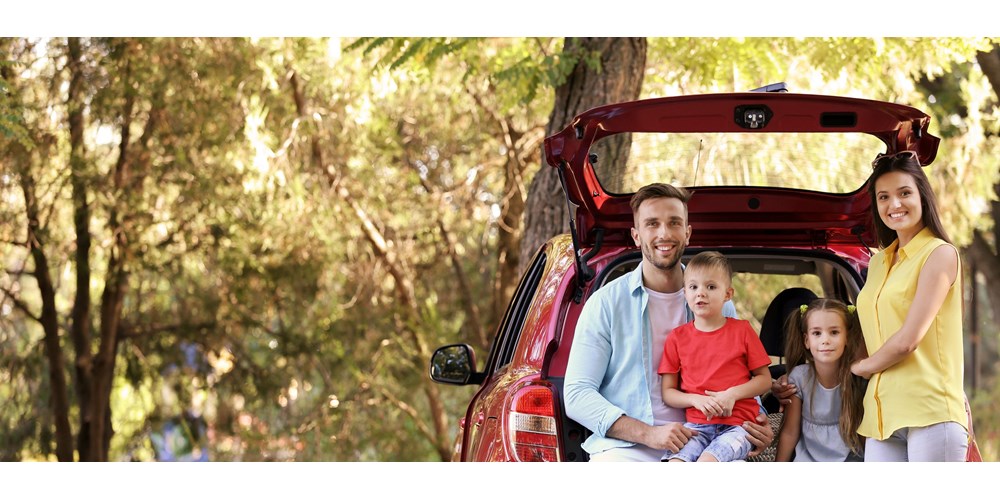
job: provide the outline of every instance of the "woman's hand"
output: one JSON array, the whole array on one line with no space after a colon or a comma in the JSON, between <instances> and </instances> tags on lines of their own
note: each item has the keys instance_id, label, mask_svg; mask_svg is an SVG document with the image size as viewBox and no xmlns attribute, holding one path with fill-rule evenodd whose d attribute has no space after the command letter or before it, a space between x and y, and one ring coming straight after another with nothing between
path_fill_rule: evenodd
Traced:
<instances>
[{"instance_id":1,"label":"woman's hand","mask_svg":"<svg viewBox=\"0 0 1000 500\"><path fill-rule=\"evenodd\" d=\"M852 363L851 368L851 372L855 375L862 377L869 380L873 373L864 368L863 363L869 358L864 358L859 360Z\"/></svg>"}]
</instances>

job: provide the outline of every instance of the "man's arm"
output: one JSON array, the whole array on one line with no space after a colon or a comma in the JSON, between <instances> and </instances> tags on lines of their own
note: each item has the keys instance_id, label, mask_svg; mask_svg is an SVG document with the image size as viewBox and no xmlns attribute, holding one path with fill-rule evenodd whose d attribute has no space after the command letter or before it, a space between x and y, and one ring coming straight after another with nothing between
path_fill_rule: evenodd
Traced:
<instances>
[{"instance_id":1,"label":"man's arm","mask_svg":"<svg viewBox=\"0 0 1000 500\"><path fill-rule=\"evenodd\" d=\"M725 302L723 308L723 316L735 319L739 319L739 318L736 312L735 306L731 299L730 301Z\"/></svg>"},{"instance_id":2,"label":"man's arm","mask_svg":"<svg viewBox=\"0 0 1000 500\"><path fill-rule=\"evenodd\" d=\"M688 439L697 432L684 427L682 423L673 422L660 426L653 426L623 414L609 429L606 436L644 445L654 449L667 450L676 453L686 444Z\"/></svg>"},{"instance_id":3,"label":"man's arm","mask_svg":"<svg viewBox=\"0 0 1000 500\"><path fill-rule=\"evenodd\" d=\"M602 311L603 305L599 297L594 296L585 305L578 320L567 365L564 388L564 394L567 416L583 425L597 435L603 437L608 435L609 428L626 412L611 403L599 392L610 362L612 352L608 315Z\"/></svg>"},{"instance_id":4,"label":"man's arm","mask_svg":"<svg viewBox=\"0 0 1000 500\"><path fill-rule=\"evenodd\" d=\"M743 427L748 433L748 439L755 448L748 454L748 459L759 455L774 441L774 432L768 420L767 414L762 411L757 416L755 422L744 421Z\"/></svg>"},{"instance_id":5,"label":"man's arm","mask_svg":"<svg viewBox=\"0 0 1000 500\"><path fill-rule=\"evenodd\" d=\"M678 423L672 423L661 426L653 426L627 415L625 411L611 403L599 391L607 371L611 357L610 323L607 316L601 309L604 305L595 295L585 305L578 322L567 366L564 389L564 393L567 416L586 427L597 435L645 445L655 449L664 449L677 452L695 432Z\"/></svg>"},{"instance_id":6,"label":"man's arm","mask_svg":"<svg viewBox=\"0 0 1000 500\"><path fill-rule=\"evenodd\" d=\"M771 383L771 392L779 402L781 408L783 409L786 405L791 403L791 397L795 395L797 391L797 387L788 381L787 374L783 374Z\"/></svg>"},{"instance_id":7,"label":"man's arm","mask_svg":"<svg viewBox=\"0 0 1000 500\"><path fill-rule=\"evenodd\" d=\"M660 426L653 426L629 416L622 410L608 401L598 391L610 358L610 341L605 349L599 335L577 330L567 369L564 389L567 415L589 429L597 435L645 445L651 448L677 452L695 432L685 427L680 423L670 423Z\"/></svg>"}]
</instances>

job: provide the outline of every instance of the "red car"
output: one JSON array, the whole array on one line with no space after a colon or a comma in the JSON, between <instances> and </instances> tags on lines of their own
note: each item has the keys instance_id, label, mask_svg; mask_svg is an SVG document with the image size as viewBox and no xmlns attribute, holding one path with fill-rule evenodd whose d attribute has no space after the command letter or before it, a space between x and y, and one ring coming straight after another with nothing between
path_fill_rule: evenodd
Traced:
<instances>
[{"instance_id":1,"label":"red car","mask_svg":"<svg viewBox=\"0 0 1000 500\"><path fill-rule=\"evenodd\" d=\"M644 184L660 180L690 189L689 218L693 231L686 256L710 249L724 253L733 264L737 314L755 325L772 360L772 374L781 373L784 316L812 297L832 297L853 303L865 279L874 239L866 185L873 159L880 153L915 150L924 166L934 161L940 139L928 133L929 115L909 106L863 99L754 90L746 93L695 95L636 101L594 108L576 117L565 129L545 140L545 159L561 176L567 200L575 209L570 233L554 237L538 250L524 274L496 334L484 367L478 370L473 349L462 343L439 348L432 357L430 376L439 383L480 385L459 425L453 461L585 461L588 457L580 446L590 431L566 417L562 400L563 380L577 320L585 301L599 287L636 267L641 256L629 233L633 222L629 196ZM627 160L602 161L605 152L620 146L621 133L632 135Z\"/></svg>"}]
</instances>

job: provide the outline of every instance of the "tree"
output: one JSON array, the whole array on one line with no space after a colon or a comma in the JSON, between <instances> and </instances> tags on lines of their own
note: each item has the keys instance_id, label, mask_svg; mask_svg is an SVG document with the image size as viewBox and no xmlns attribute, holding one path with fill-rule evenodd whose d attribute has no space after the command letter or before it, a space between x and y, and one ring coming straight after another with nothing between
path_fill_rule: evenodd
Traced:
<instances>
[{"instance_id":1,"label":"tree","mask_svg":"<svg viewBox=\"0 0 1000 500\"><path fill-rule=\"evenodd\" d=\"M198 113L190 108L204 104L191 65L217 54L194 40L56 40L41 48L29 40L7 40L18 64L30 69L38 61L42 73L33 80L12 80L31 142L31 149L14 140L3 143L4 150L20 159L13 181L24 194L5 214L24 229L25 240L11 240L11 256L22 270L29 263L18 255L31 256L30 272L38 288L37 300L17 282L3 291L27 318L35 319L44 330L58 459L73 460L74 452L69 433L70 399L65 388L65 367L61 337L70 336L75 353L73 382L79 423L76 450L79 460L107 460L113 433L111 412L112 394L122 344L163 329L146 321L141 301L131 301L144 284L143 266L164 257L157 249L169 250L173 241L200 213L159 209L174 196L185 196L187 158L183 155L188 137L203 144L215 138L207 126L192 136L187 120ZM75 267L75 288L67 293L49 269ZM103 289L95 313L90 297L96 269ZM88 144L85 129L107 133L111 140ZM71 295L72 312L59 311L60 296ZM66 185L72 186L68 204L63 192ZM67 248L74 248L72 260L64 256ZM103 243L97 249L90 246L94 238ZM214 113L216 129L223 114ZM67 62L62 68L55 62L64 57Z\"/></svg>"},{"instance_id":2,"label":"tree","mask_svg":"<svg viewBox=\"0 0 1000 500\"><path fill-rule=\"evenodd\" d=\"M1000 182L993 187L996 198L991 202L990 212L993 222L993 233L990 239L984 232L978 229L973 232L973 239L969 249L970 255L976 266L986 277L986 281L991 299L990 303L1000 306L1000 258L995 248L991 247L989 240L996 246L1000 239L1000 198ZM1000 100L1000 45L994 43L993 50L986 52L977 52L977 60L984 74L992 86L996 99ZM995 134L997 131L989 131Z\"/></svg>"},{"instance_id":3,"label":"tree","mask_svg":"<svg viewBox=\"0 0 1000 500\"><path fill-rule=\"evenodd\" d=\"M965 250L965 255L976 273L981 273L988 298L987 303L992 304L992 318L1000 318L1000 254L998 250L1000 246L1000 179L993 186L994 197L990 202L990 214L992 221L992 235L978 228L973 231L972 241ZM977 52L976 59L985 76L992 87L995 96L994 109L1000 101L1000 44L993 44L992 50ZM980 366L973 366L974 376L980 375L977 370L986 369L982 374L988 382L995 377L1000 353L996 350L1000 342L996 338L990 339L986 337L981 343L983 358L973 361ZM972 274L972 286L979 286L978 276ZM994 128L986 133L996 136L999 132ZM979 304L974 303L972 308L978 308ZM981 337L973 341L979 344Z\"/></svg>"},{"instance_id":4,"label":"tree","mask_svg":"<svg viewBox=\"0 0 1000 500\"><path fill-rule=\"evenodd\" d=\"M596 106L639 99L646 63L647 41L643 38L566 38L563 48L563 57L575 62L572 71L563 83L555 87L555 102L546 126L546 137L565 127L574 116ZM520 262L522 269L537 249L554 235L568 231L569 213L557 171L552 168L541 168L531 181L525 209L525 234L521 243ZM601 151L601 161L614 165L624 163L629 151L630 137L621 133L607 151Z\"/></svg>"}]
</instances>

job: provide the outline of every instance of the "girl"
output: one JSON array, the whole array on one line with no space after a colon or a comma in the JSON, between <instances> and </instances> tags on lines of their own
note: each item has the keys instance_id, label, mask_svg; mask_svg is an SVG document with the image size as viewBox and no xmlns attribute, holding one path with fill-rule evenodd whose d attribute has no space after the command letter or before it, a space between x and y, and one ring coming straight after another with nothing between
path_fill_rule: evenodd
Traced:
<instances>
[{"instance_id":1,"label":"girl","mask_svg":"<svg viewBox=\"0 0 1000 500\"><path fill-rule=\"evenodd\" d=\"M860 326L853 306L848 306L839 300L819 298L802 307L798 313L790 315L787 324L785 353L789 381L797 387L796 393L785 407L777 448L776 461L790 461L794 454L794 461L860 461L863 447L862 438L856 432L862 416L862 399L865 381L851 373L851 363L865 354Z\"/></svg>"},{"instance_id":2,"label":"girl","mask_svg":"<svg viewBox=\"0 0 1000 500\"><path fill-rule=\"evenodd\" d=\"M867 437L865 461L961 461L965 459L969 441L963 386L963 351L962 290L960 260L939 219L936 199L915 153L911 151L877 157L868 183L873 219L881 251L871 258L867 281L857 299L862 328L869 357L855 362L852 372L870 380L864 400L864 414L858 433Z\"/></svg>"}]
</instances>

